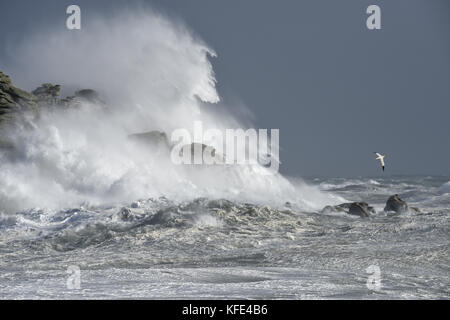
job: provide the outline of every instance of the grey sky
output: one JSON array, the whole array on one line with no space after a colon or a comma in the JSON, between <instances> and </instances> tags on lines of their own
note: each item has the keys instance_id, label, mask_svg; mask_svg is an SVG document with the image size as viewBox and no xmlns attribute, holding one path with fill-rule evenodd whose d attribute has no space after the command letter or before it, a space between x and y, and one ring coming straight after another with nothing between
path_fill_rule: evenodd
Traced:
<instances>
[{"instance_id":1,"label":"grey sky","mask_svg":"<svg viewBox=\"0 0 450 320\"><path fill-rule=\"evenodd\" d=\"M313 0L291 1L233 0L221 1L199 0L156 0L140 1L184 21L219 54L213 61L220 94L225 102L241 101L253 111L257 128L280 128L282 173L304 176L320 175L329 176L379 175L380 170L372 152L377 151L388 154L386 174L450 174L450 2L446 0L398 0L394 1L366 0ZM106 14L127 6L134 6L139 1L99 0L45 1L1 0L0 5L0 68L15 78L6 53L9 44L44 26L65 27L65 8L72 3L81 6L83 27L88 28L90 18L101 10ZM370 3L380 5L382 12L382 30L370 31L365 26L367 7Z\"/></svg>"}]
</instances>

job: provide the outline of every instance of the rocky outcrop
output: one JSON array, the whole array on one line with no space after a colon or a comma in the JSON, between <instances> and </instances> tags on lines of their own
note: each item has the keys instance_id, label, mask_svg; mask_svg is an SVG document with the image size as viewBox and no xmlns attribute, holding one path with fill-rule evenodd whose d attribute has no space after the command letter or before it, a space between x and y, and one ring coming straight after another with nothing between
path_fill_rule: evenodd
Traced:
<instances>
[{"instance_id":1,"label":"rocky outcrop","mask_svg":"<svg viewBox=\"0 0 450 320\"><path fill-rule=\"evenodd\" d=\"M385 212L391 212L402 213L408 211L408 206L406 202L399 198L398 194L396 194L392 196L387 200L386 205L384 209Z\"/></svg>"},{"instance_id":2,"label":"rocky outcrop","mask_svg":"<svg viewBox=\"0 0 450 320\"><path fill-rule=\"evenodd\" d=\"M335 206L327 206L322 209L320 213L332 213L343 212L352 215L356 215L362 217L368 217L375 212L374 208L370 206L364 202L353 202L349 203L345 203ZM410 210L415 213L419 213L421 212L419 208L411 207L396 194L388 198L384 211L389 212L401 213L406 212Z\"/></svg>"},{"instance_id":3,"label":"rocky outcrop","mask_svg":"<svg viewBox=\"0 0 450 320\"><path fill-rule=\"evenodd\" d=\"M351 204L349 208L348 214L363 217L368 217L375 212L374 208L368 205L367 203L363 202L355 202Z\"/></svg>"},{"instance_id":4,"label":"rocky outcrop","mask_svg":"<svg viewBox=\"0 0 450 320\"><path fill-rule=\"evenodd\" d=\"M0 148L4 150L10 150L14 149L14 144L8 137L6 133L7 128L9 128L22 121L26 123L24 115L30 113L33 117L37 115L37 98L33 95L14 86L9 76L0 71Z\"/></svg>"},{"instance_id":5,"label":"rocky outcrop","mask_svg":"<svg viewBox=\"0 0 450 320\"><path fill-rule=\"evenodd\" d=\"M99 93L91 89L83 89L76 92L74 96L70 96L65 98L61 98L61 86L56 84L46 83L43 84L30 93L14 86L9 76L0 71L0 128L8 123L11 123L17 119L17 116L22 116L27 111L32 111L37 115L40 108L53 106L60 107L75 107L84 101L96 103L104 104L100 98Z\"/></svg>"},{"instance_id":6,"label":"rocky outcrop","mask_svg":"<svg viewBox=\"0 0 450 320\"><path fill-rule=\"evenodd\" d=\"M189 153L192 155L190 156L194 156L195 152L199 151L200 152L203 154L205 151L210 152L212 156L215 156L216 150L212 147L205 144L193 142L195 143L193 143L186 145L183 146L180 152L180 155L183 155L184 152Z\"/></svg>"},{"instance_id":7,"label":"rocky outcrop","mask_svg":"<svg viewBox=\"0 0 450 320\"><path fill-rule=\"evenodd\" d=\"M205 144L199 143L193 142L195 143L188 144L183 146L180 151L179 156L182 157L186 154L190 154L191 164L195 164L195 153L198 152L202 160L202 164L208 164L208 162L213 162L220 164L225 163L226 159L224 155L220 153L213 147ZM210 159L206 159L206 157L211 157Z\"/></svg>"},{"instance_id":8,"label":"rocky outcrop","mask_svg":"<svg viewBox=\"0 0 450 320\"><path fill-rule=\"evenodd\" d=\"M61 86L57 84L45 83L29 93L12 85L11 78L7 75L0 71L0 113L5 113L5 109L12 109L18 111L22 111L30 109L37 110L37 107L58 106L68 106L68 104L75 103L81 101L86 101L98 103L103 103L98 92L91 89L83 89L76 92L74 96L70 96L65 98L61 98Z\"/></svg>"},{"instance_id":9,"label":"rocky outcrop","mask_svg":"<svg viewBox=\"0 0 450 320\"><path fill-rule=\"evenodd\" d=\"M421 210L419 208L415 207L409 207L409 210L414 213L421 213Z\"/></svg>"},{"instance_id":10,"label":"rocky outcrop","mask_svg":"<svg viewBox=\"0 0 450 320\"><path fill-rule=\"evenodd\" d=\"M348 213L349 208L351 204L352 203L344 203L339 205L333 206L329 205L323 208L320 212L323 213L327 214L332 213L337 213L341 212Z\"/></svg>"},{"instance_id":11,"label":"rocky outcrop","mask_svg":"<svg viewBox=\"0 0 450 320\"><path fill-rule=\"evenodd\" d=\"M169 141L167 137L166 133L158 131L149 131L151 132L147 132L134 134L129 135L128 138L133 141L149 147L153 149L165 149L169 150Z\"/></svg>"},{"instance_id":12,"label":"rocky outcrop","mask_svg":"<svg viewBox=\"0 0 450 320\"><path fill-rule=\"evenodd\" d=\"M0 71L0 128L12 123L19 116L28 111L37 112L37 99L34 95L29 93L14 86L9 76Z\"/></svg>"},{"instance_id":13,"label":"rocky outcrop","mask_svg":"<svg viewBox=\"0 0 450 320\"><path fill-rule=\"evenodd\" d=\"M125 221L127 221L131 220L132 216L132 213L130 209L125 207L124 207L118 212L117 216L118 220Z\"/></svg>"},{"instance_id":14,"label":"rocky outcrop","mask_svg":"<svg viewBox=\"0 0 450 320\"><path fill-rule=\"evenodd\" d=\"M171 144L165 132L157 131L149 131L151 132L138 133L129 135L128 138L132 141L139 144L140 146L147 147L161 155L169 156L169 152L173 152L175 145ZM202 163L200 164L208 164L204 157L209 154L217 163L225 163L225 156L217 152L217 151L214 147L200 143L190 143L192 144L187 144L178 149L179 153L180 161L185 155L189 154L190 162L185 164L190 164L194 165L194 156L195 152L200 152ZM213 162L213 159L209 160Z\"/></svg>"},{"instance_id":15,"label":"rocky outcrop","mask_svg":"<svg viewBox=\"0 0 450 320\"><path fill-rule=\"evenodd\" d=\"M333 206L327 206L323 209L322 209L321 213L336 213L340 212L358 216L363 217L369 217L370 215L375 213L375 212L374 208L368 205L367 203L363 202L353 202L349 203L344 203L339 205Z\"/></svg>"},{"instance_id":16,"label":"rocky outcrop","mask_svg":"<svg viewBox=\"0 0 450 320\"><path fill-rule=\"evenodd\" d=\"M39 107L57 105L61 104L60 103L61 89L61 85L54 85L50 83L47 83L43 84L32 92L37 98Z\"/></svg>"},{"instance_id":17,"label":"rocky outcrop","mask_svg":"<svg viewBox=\"0 0 450 320\"><path fill-rule=\"evenodd\" d=\"M43 84L30 93L14 86L9 76L0 71L0 149L5 150L14 149L14 143L6 136L10 128L20 123L25 128L33 128L32 124L29 120L39 117L39 111L45 108L67 108L78 107L84 102L90 102L105 106L101 100L98 93L91 89L84 89L76 92L74 96L68 97L61 99L61 86L48 83Z\"/></svg>"},{"instance_id":18,"label":"rocky outcrop","mask_svg":"<svg viewBox=\"0 0 450 320\"><path fill-rule=\"evenodd\" d=\"M98 92L94 90L90 89L83 89L75 92L75 96L69 96L65 98L61 98L61 85L54 85L50 83L44 83L39 87L32 92L36 96L39 108L50 107L78 107L81 102L87 102L103 104L103 103Z\"/></svg>"},{"instance_id":19,"label":"rocky outcrop","mask_svg":"<svg viewBox=\"0 0 450 320\"><path fill-rule=\"evenodd\" d=\"M98 92L94 90L90 89L83 89L76 92L75 93L75 97L78 98L85 100L89 102L95 103L102 102L100 98L100 96Z\"/></svg>"},{"instance_id":20,"label":"rocky outcrop","mask_svg":"<svg viewBox=\"0 0 450 320\"><path fill-rule=\"evenodd\" d=\"M332 213L337 213L341 212L362 217L368 217L372 214L376 213L373 207L364 202L351 202L333 206L326 206L319 212L327 214ZM398 194L396 194L388 198L384 211L387 212L403 213L409 211L415 213L419 213L422 211L418 208L414 207L409 207L408 204L399 197Z\"/></svg>"}]
</instances>

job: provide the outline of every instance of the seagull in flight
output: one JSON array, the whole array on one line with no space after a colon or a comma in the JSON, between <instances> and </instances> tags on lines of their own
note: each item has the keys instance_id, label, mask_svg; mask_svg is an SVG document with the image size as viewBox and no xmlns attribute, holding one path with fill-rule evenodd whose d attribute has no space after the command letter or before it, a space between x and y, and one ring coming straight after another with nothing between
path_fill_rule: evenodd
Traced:
<instances>
[{"instance_id":1,"label":"seagull in flight","mask_svg":"<svg viewBox=\"0 0 450 320\"><path fill-rule=\"evenodd\" d=\"M385 155L383 155L377 152L374 152L377 156L376 160L380 160L382 168L383 172L385 168L384 158L387 156Z\"/></svg>"}]
</instances>

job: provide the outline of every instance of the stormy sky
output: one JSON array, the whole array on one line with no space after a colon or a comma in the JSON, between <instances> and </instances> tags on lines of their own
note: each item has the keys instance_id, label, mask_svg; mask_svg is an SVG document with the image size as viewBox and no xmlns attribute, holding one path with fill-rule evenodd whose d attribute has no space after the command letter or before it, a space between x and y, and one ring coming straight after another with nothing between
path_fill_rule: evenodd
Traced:
<instances>
[{"instance_id":1,"label":"stormy sky","mask_svg":"<svg viewBox=\"0 0 450 320\"><path fill-rule=\"evenodd\" d=\"M387 154L385 175L450 174L450 2L446 0L399 0L393 1L369 0L245 0L212 1L208 0L164 0L134 1L106 0L37 1L19 0L12 1L0 0L0 69L14 77L10 48L14 43L46 28L65 28L67 5L78 4L82 11L82 31L88 32L90 20L99 14L108 16L127 7L149 6L173 18L182 20L217 53L218 57L212 60L218 82L218 91L226 104L244 104L255 114L254 123L257 128L280 128L281 173L298 176L354 176L381 175L379 165L374 159L373 150ZM368 30L366 26L366 9L371 3L381 7L381 30ZM20 78L16 84L30 90Z\"/></svg>"}]
</instances>

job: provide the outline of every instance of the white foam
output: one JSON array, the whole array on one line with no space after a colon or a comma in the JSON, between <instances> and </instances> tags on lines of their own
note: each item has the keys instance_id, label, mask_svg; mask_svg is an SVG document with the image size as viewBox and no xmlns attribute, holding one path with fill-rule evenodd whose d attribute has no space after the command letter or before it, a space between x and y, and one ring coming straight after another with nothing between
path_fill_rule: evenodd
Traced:
<instances>
[{"instance_id":1,"label":"white foam","mask_svg":"<svg viewBox=\"0 0 450 320\"><path fill-rule=\"evenodd\" d=\"M9 161L3 158L0 164L0 201L3 211L13 211L33 207L57 208L78 206L82 202L97 204L162 196L178 200L183 200L201 196L268 203L275 205L290 201L303 207L316 209L334 203L336 199L304 184L294 185L280 175L260 175L261 168L239 166L231 169L223 167L193 170L164 161L148 150L130 143L126 137L131 133L159 130L169 133L178 127L191 128L195 120L201 120L208 127L221 129L234 127L240 123L222 110L220 116L216 109L225 107L217 104L220 99L215 87L216 80L209 58L216 53L183 25L151 11L136 13L125 13L108 20L100 18L84 32L76 33L48 30L32 35L13 51L18 63L12 76L25 80L25 75L33 77L26 83L31 87L47 81L78 88L88 87L99 90L108 102L109 112L105 113L101 107L88 103L70 111L42 114L40 120L33 124L37 128L33 132L26 130L12 133L17 145L19 160ZM206 107L201 101L209 103Z\"/></svg>"}]
</instances>

